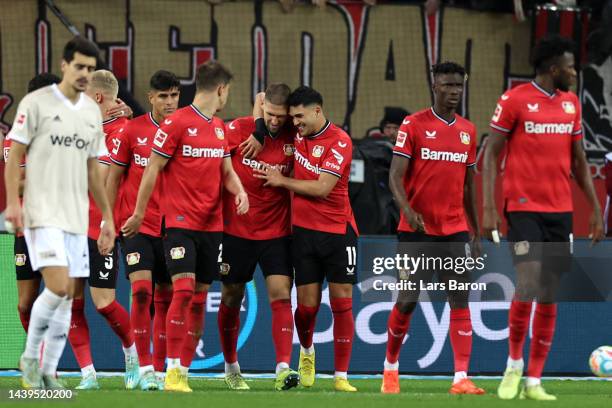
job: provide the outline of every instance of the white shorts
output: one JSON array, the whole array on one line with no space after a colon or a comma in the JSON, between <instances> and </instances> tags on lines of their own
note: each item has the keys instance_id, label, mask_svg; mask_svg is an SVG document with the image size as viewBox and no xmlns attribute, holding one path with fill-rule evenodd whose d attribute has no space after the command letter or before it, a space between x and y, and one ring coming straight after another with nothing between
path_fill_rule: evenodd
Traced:
<instances>
[{"instance_id":1,"label":"white shorts","mask_svg":"<svg viewBox=\"0 0 612 408\"><path fill-rule=\"evenodd\" d=\"M68 267L69 271L69 277L74 278L85 278L89 277L89 253L87 236L83 234L76 234L68 233L58 228L50 227L31 228L25 228L24 233L32 267L33 270L38 271L43 267L61 266Z\"/></svg>"}]
</instances>

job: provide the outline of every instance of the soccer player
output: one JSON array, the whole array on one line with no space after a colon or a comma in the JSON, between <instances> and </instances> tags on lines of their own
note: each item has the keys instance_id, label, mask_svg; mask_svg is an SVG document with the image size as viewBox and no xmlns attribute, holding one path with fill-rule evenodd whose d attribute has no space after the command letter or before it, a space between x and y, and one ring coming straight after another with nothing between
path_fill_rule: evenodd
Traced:
<instances>
[{"instance_id":1,"label":"soccer player","mask_svg":"<svg viewBox=\"0 0 612 408\"><path fill-rule=\"evenodd\" d=\"M570 172L586 195L593 209L590 219L591 236L593 245L603 238L603 222L600 206L592 182L582 144L581 107L579 99L570 90L576 79L573 43L556 35L540 39L532 54L536 75L532 82L512 88L500 97L491 121L491 135L485 151L483 182L484 211L483 228L490 239L501 226L494 195L498 158L503 148L507 144L507 154L503 182L503 206L508 224L508 235L517 277L515 294L509 312L509 355L504 376L498 390L500 399L512 399L518 395L524 366L523 349L532 311L532 302L536 300L527 376L521 397L537 400L556 400L555 396L546 392L539 381L553 340L557 309L555 302L559 281L564 271L569 269L572 237L572 196L570 182Z\"/></svg>"},{"instance_id":2,"label":"soccer player","mask_svg":"<svg viewBox=\"0 0 612 408\"><path fill-rule=\"evenodd\" d=\"M335 371L334 388L339 391L356 391L347 378L354 334L354 322L352 312L352 291L356 278L356 253L357 231L348 196L348 183L352 153L352 141L346 133L326 119L322 109L323 99L320 93L309 87L303 86L298 88L290 95L288 103L293 121L299 132L295 137L294 168L294 177L287 177L277 168L266 166L262 169L255 168L259 177L266 180L264 186L285 188L294 193L292 204L292 220L293 226L292 247L298 305L295 314L295 322L301 346L299 365L300 383L306 387L312 387L315 379L315 352L313 342L314 327L321 300L322 283L326 278L329 284L330 300L333 314L334 356Z\"/></svg>"},{"instance_id":3,"label":"soccer player","mask_svg":"<svg viewBox=\"0 0 612 408\"><path fill-rule=\"evenodd\" d=\"M275 389L286 390L297 386L299 381L298 373L290 369L293 331L294 326L290 300L293 274L290 242L291 228L289 191L282 188L264 188L262 180L254 176L253 170L269 165L278 169L285 175L289 175L293 166L293 143L295 129L288 120L287 100L291 92L287 85L278 83L267 87L262 107L256 100L256 110L262 110L263 118L257 119L263 121L267 131L263 146L255 161L240 154L239 147L255 131L255 118L251 116L236 119L226 126L226 133L233 165L249 197L250 209L249 214L237 215L234 209L234 196L224 191L224 229L222 262L219 276L223 283L221 303L218 315L219 334L225 359L225 381L230 389L243 390L249 388L241 375L237 357L237 345L240 323L240 308L244 296L245 284L253 279L256 266L260 265L265 278L272 315L272 333L277 360Z\"/></svg>"},{"instance_id":4,"label":"soccer player","mask_svg":"<svg viewBox=\"0 0 612 408\"><path fill-rule=\"evenodd\" d=\"M31 311L34 302L39 294L41 277L40 272L33 270L31 264L25 238L22 232L15 233L14 250L14 257L17 283L18 301L18 309L20 320L24 329L27 334ZM58 83L62 80L55 75L50 73L43 73L37 75L31 79L28 85L28 94L43 87ZM3 141L3 153L5 164L8 160L11 144L11 140L6 136ZM25 167L26 163L24 158L20 164L21 170L21 178L19 191L21 196L23 193L23 182L25 175Z\"/></svg>"},{"instance_id":5,"label":"soccer player","mask_svg":"<svg viewBox=\"0 0 612 408\"><path fill-rule=\"evenodd\" d=\"M465 249L465 244L470 241L469 228L474 232L471 242L475 257L480 251L480 240L476 206L476 191L474 183L474 166L476 162L476 129L473 123L456 114L457 107L461 100L467 73L463 67L453 62L443 62L432 67L434 103L432 107L406 117L400 126L394 149L389 178L390 187L401 213L398 229L400 247L407 242L409 247L399 249L434 257L472 257ZM398 376L400 350L418 300L420 283L436 272L439 281L448 285L450 280L469 282L469 273L442 270L414 272L409 278L418 289L401 291L388 319L388 337L381 393L400 393ZM484 394L484 390L474 385L467 375L472 343L472 329L467 290L447 290L447 297L451 308L449 333L454 355L455 376L449 394Z\"/></svg>"},{"instance_id":6,"label":"soccer player","mask_svg":"<svg viewBox=\"0 0 612 408\"><path fill-rule=\"evenodd\" d=\"M121 229L126 237L135 236L143 222L149 200L155 188L157 177L161 173L160 209L164 217L165 234L163 244L168 270L172 278L173 294L166 321L167 343L167 367L164 390L169 391L191 392L187 379L187 373L203 330L205 306L208 289L213 280L218 277L222 245L223 218L221 193L224 188L234 195L235 210L239 215L248 212L248 198L238 177L232 167L223 121L213 116L226 105L232 74L220 62L213 61L199 66L196 75L196 93L192 104L177 111L166 118L154 136L151 156L142 177L134 212Z\"/></svg>"},{"instance_id":7,"label":"soccer player","mask_svg":"<svg viewBox=\"0 0 612 408\"><path fill-rule=\"evenodd\" d=\"M131 324L135 337L140 367L140 386L142 390L156 390L163 387L162 373L164 369L166 350L166 339L165 321L172 296L171 280L167 273L161 236L161 226L162 218L159 206L159 186L156 185L146 208L142 226L139 233L131 238L123 237L122 247L126 262L126 271L131 283L132 293ZM151 112L131 120L122 133L118 135L110 152L111 165L106 186L110 204L114 205L120 190L118 226L126 221L133 212L142 176L149 160L154 138L160 124L178 108L180 82L172 72L161 70L154 73L150 80L150 87L148 98L152 108ZM151 305L152 297L154 302L153 335L153 357L151 353ZM159 374L156 380L155 371Z\"/></svg>"},{"instance_id":8,"label":"soccer player","mask_svg":"<svg viewBox=\"0 0 612 408\"><path fill-rule=\"evenodd\" d=\"M98 158L106 152L100 112L95 102L83 94L95 69L98 52L96 45L81 37L75 37L65 45L61 67L64 76L59 84L42 88L25 96L18 108L14 124L9 136L13 140L5 173L7 200L6 219L19 232L23 227L33 269L41 272L46 287L33 304L25 350L20 360L23 387L30 388L60 389L64 386L55 377L57 365L64 348L70 324L73 284L72 279L87 277L89 273L89 254L87 240L87 187L102 210L104 223L98 241L98 250L105 255L112 251L115 232L112 211L108 204L96 163ZM24 186L23 219L19 196L20 172L19 165L27 151L28 158ZM43 338L45 343L42 372L39 367L39 351Z\"/></svg>"},{"instance_id":9,"label":"soccer player","mask_svg":"<svg viewBox=\"0 0 612 408\"><path fill-rule=\"evenodd\" d=\"M115 297L116 282L119 268L118 257L118 248L116 244L113 251L104 257L96 247L96 240L100 233L100 223L103 216L90 195L88 237L90 272L88 279L92 300L96 308L122 342L125 358L126 372L124 377L126 389L134 389L138 384L138 360L128 313ZM84 310L84 287L87 279L76 279L75 284L75 292L72 307L72 320L68 338L82 373L82 379L76 389L99 389L91 352L89 329ZM108 150L113 149L113 139L122 133L127 121L125 117L113 118L109 114L117 105L118 82L112 72L105 70L98 70L93 73L85 94L97 103L102 115L106 146ZM98 159L98 172L104 185L109 171L110 160L106 154Z\"/></svg>"}]
</instances>

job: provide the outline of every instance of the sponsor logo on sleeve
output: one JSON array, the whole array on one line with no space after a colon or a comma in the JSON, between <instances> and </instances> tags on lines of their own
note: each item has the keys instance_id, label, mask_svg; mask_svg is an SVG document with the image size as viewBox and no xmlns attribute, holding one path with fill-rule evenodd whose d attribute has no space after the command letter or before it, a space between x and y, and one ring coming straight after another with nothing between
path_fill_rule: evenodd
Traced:
<instances>
[{"instance_id":1,"label":"sponsor logo on sleeve","mask_svg":"<svg viewBox=\"0 0 612 408\"><path fill-rule=\"evenodd\" d=\"M158 129L154 137L154 145L160 148L162 148L168 136L169 135L160 129Z\"/></svg>"},{"instance_id":2,"label":"sponsor logo on sleeve","mask_svg":"<svg viewBox=\"0 0 612 408\"><path fill-rule=\"evenodd\" d=\"M401 148L405 146L405 142L407 137L407 133L403 131L398 131L398 133L396 141L396 146Z\"/></svg>"},{"instance_id":3,"label":"sponsor logo on sleeve","mask_svg":"<svg viewBox=\"0 0 612 408\"><path fill-rule=\"evenodd\" d=\"M333 148L332 147L331 151L333 155L340 166L343 163L344 159L344 157L338 151Z\"/></svg>"},{"instance_id":4,"label":"sponsor logo on sleeve","mask_svg":"<svg viewBox=\"0 0 612 408\"><path fill-rule=\"evenodd\" d=\"M497 103L496 108L494 114L492 117L492 121L494 122L498 122L501 116L503 109L501 105Z\"/></svg>"},{"instance_id":5,"label":"sponsor logo on sleeve","mask_svg":"<svg viewBox=\"0 0 612 408\"><path fill-rule=\"evenodd\" d=\"M26 116L24 113L20 113L17 118L15 122L15 127L18 129L23 129L25 125L26 121Z\"/></svg>"}]
</instances>

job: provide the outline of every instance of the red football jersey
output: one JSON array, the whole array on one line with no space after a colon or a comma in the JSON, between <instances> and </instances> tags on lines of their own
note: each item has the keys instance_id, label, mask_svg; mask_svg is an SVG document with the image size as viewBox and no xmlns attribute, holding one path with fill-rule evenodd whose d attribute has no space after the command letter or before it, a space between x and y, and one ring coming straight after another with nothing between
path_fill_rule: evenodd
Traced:
<instances>
[{"instance_id":1,"label":"red football jersey","mask_svg":"<svg viewBox=\"0 0 612 408\"><path fill-rule=\"evenodd\" d=\"M410 159L410 165L404 179L404 187L408 201L412 209L423 216L426 235L445 236L469 230L465 214L463 201L465 179L467 168L476 165L476 141L477 135L475 125L457 114L450 123L436 114L432 107L406 117L400 127L393 153ZM414 231L401 210L398 231Z\"/></svg>"},{"instance_id":2,"label":"red football jersey","mask_svg":"<svg viewBox=\"0 0 612 408\"><path fill-rule=\"evenodd\" d=\"M224 232L247 239L264 240L283 237L291 234L290 192L285 188L264 187L265 180L254 177L254 169L263 169L263 163L276 167L286 176L290 174L293 164L293 155L294 149L293 140L296 130L290 125L284 126L275 137L265 136L263 149L255 159L249 159L241 155L238 149L239 144L246 140L255 130L254 117L243 117L235 120L226 125L226 136L232 158L233 167L240 179L249 198L249 210L247 214L237 216L235 202L235 196L227 191L223 193Z\"/></svg>"},{"instance_id":3,"label":"red football jersey","mask_svg":"<svg viewBox=\"0 0 612 408\"><path fill-rule=\"evenodd\" d=\"M152 151L169 159L161 175L161 195L160 206L167 228L180 228L199 231L223 231L222 202L221 192L223 187L222 165L225 157L230 157L223 121L216 117L208 118L192 104L176 111L163 122L154 137Z\"/></svg>"},{"instance_id":4,"label":"red football jersey","mask_svg":"<svg viewBox=\"0 0 612 408\"><path fill-rule=\"evenodd\" d=\"M131 120L114 141L114 145L110 153L110 160L117 165L127 167L121 188L122 192L121 197L117 197L119 204L119 225L123 225L128 218L132 215L135 208L139 188L144 170L148 163L155 134L160 127L150 112ZM149 200L140 232L158 238L161 234L161 214L159 208L159 180Z\"/></svg>"},{"instance_id":5,"label":"red football jersey","mask_svg":"<svg viewBox=\"0 0 612 408\"><path fill-rule=\"evenodd\" d=\"M351 224L357 234L357 229L348 195L348 183L350 174L352 157L352 142L348 134L328 121L322 130L311 136L303 137L297 134L294 140L295 147L294 158L294 178L304 180L317 180L322 171L339 177L338 182L326 198L316 198L297 194L293 194L292 211L292 223L296 226L313 230L338 234L345 234L347 223Z\"/></svg>"},{"instance_id":6,"label":"red football jersey","mask_svg":"<svg viewBox=\"0 0 612 408\"><path fill-rule=\"evenodd\" d=\"M105 138L107 149L110 152L114 147L113 139L120 135L129 121L124 117L107 120L103 122L103 130L105 134ZM89 220L88 237L97 241L100 233L100 226L102 219L102 213L98 208L90 192L89 195ZM115 227L117 234L119 233L118 216L118 205L115 205L114 214ZM99 162L106 165L110 165L110 160L108 155L98 158Z\"/></svg>"},{"instance_id":7,"label":"red football jersey","mask_svg":"<svg viewBox=\"0 0 612 408\"><path fill-rule=\"evenodd\" d=\"M573 208L570 180L572 143L582 138L581 114L580 102L574 93L558 91L551 94L532 82L513 88L501 96L491 121L491 127L498 132L507 135L507 155L503 181L504 207L507 211L556 212L570 212Z\"/></svg>"},{"instance_id":8,"label":"red football jersey","mask_svg":"<svg viewBox=\"0 0 612 408\"><path fill-rule=\"evenodd\" d=\"M3 156L5 164L8 160L9 153L11 145L11 141L7 134L4 138L3 143ZM25 155L20 164L20 167L25 167ZM23 236L23 232L20 232L15 235L17 236ZM19 200L22 202L22 199Z\"/></svg>"}]
</instances>

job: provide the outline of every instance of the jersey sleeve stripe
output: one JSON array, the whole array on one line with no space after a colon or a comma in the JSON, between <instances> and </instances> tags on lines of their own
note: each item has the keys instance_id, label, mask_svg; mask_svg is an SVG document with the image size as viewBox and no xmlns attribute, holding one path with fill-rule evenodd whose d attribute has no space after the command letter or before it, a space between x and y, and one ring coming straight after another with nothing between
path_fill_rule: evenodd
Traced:
<instances>
[{"instance_id":1,"label":"jersey sleeve stripe","mask_svg":"<svg viewBox=\"0 0 612 408\"><path fill-rule=\"evenodd\" d=\"M571 134L574 135L578 135L582 133L582 129L579 129L575 131Z\"/></svg>"},{"instance_id":2,"label":"jersey sleeve stripe","mask_svg":"<svg viewBox=\"0 0 612 408\"><path fill-rule=\"evenodd\" d=\"M233 156L230 154L232 153L227 153L226 155L225 153L223 157L225 158Z\"/></svg>"},{"instance_id":3,"label":"jersey sleeve stripe","mask_svg":"<svg viewBox=\"0 0 612 408\"><path fill-rule=\"evenodd\" d=\"M500 126L496 125L492 123L490 123L490 127L504 133L510 133L511 131L511 130L504 128Z\"/></svg>"},{"instance_id":4,"label":"jersey sleeve stripe","mask_svg":"<svg viewBox=\"0 0 612 408\"><path fill-rule=\"evenodd\" d=\"M99 158L98 161L100 164L109 165L111 164L110 161L109 161L105 159Z\"/></svg>"},{"instance_id":5,"label":"jersey sleeve stripe","mask_svg":"<svg viewBox=\"0 0 612 408\"><path fill-rule=\"evenodd\" d=\"M393 154L396 155L402 156L410 159L412 158L412 156L408 154L397 151L393 151Z\"/></svg>"},{"instance_id":6,"label":"jersey sleeve stripe","mask_svg":"<svg viewBox=\"0 0 612 408\"><path fill-rule=\"evenodd\" d=\"M120 166L124 167L128 167L128 164L126 163L124 163L115 159L112 158L114 157L110 157L110 160L114 163Z\"/></svg>"},{"instance_id":7,"label":"jersey sleeve stripe","mask_svg":"<svg viewBox=\"0 0 612 408\"><path fill-rule=\"evenodd\" d=\"M152 151L161 156L167 158L171 158L172 156L160 151L155 149L156 148L152 148Z\"/></svg>"},{"instance_id":8,"label":"jersey sleeve stripe","mask_svg":"<svg viewBox=\"0 0 612 408\"><path fill-rule=\"evenodd\" d=\"M341 174L336 173L332 171L325 169L320 169L321 172L323 172L331 174L340 178L341 176Z\"/></svg>"},{"instance_id":9,"label":"jersey sleeve stripe","mask_svg":"<svg viewBox=\"0 0 612 408\"><path fill-rule=\"evenodd\" d=\"M476 162L472 162L474 163L469 163L468 162L467 167L471 167L477 164Z\"/></svg>"}]
</instances>

